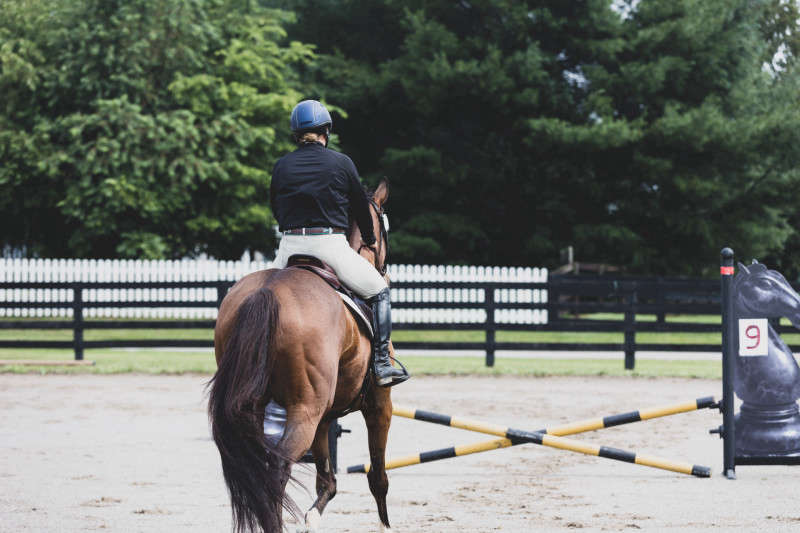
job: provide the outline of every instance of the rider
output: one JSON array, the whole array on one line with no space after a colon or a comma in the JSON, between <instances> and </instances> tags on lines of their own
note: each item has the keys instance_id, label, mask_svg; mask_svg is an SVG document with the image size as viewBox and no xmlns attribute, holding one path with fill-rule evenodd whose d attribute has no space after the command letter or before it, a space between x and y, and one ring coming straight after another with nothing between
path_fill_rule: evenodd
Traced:
<instances>
[{"instance_id":1,"label":"rider","mask_svg":"<svg viewBox=\"0 0 800 533\"><path fill-rule=\"evenodd\" d=\"M349 246L346 236L350 214L356 219L364 244L371 246L376 242L369 203L354 164L348 156L327 148L332 122L330 114L319 101L305 100L296 105L291 114L291 128L298 148L277 161L273 169L270 196L273 213L283 234L274 262L275 268L284 268L290 255L301 254L314 256L331 266L343 283L370 304L373 312L373 327L374 333L372 365L379 386L391 386L407 380L407 374L391 365L389 358L389 342L391 331L391 305L388 285L376 268Z\"/></svg>"}]
</instances>

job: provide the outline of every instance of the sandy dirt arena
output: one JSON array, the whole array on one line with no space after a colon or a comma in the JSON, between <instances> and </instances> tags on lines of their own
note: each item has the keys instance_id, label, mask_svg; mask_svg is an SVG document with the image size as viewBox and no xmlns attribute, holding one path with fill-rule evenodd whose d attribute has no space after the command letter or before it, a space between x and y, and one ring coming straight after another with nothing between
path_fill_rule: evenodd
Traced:
<instances>
[{"instance_id":1,"label":"sandy dirt arena","mask_svg":"<svg viewBox=\"0 0 800 533\"><path fill-rule=\"evenodd\" d=\"M229 532L230 510L215 447L209 436L203 387L208 376L77 375L69 376L0 375L0 532ZM800 531L800 467L739 467L737 482L721 477L722 442L707 430L722 423L717 411L705 410L574 436L583 440L712 467L713 478L704 479L531 445L525 445L389 471L389 513L394 532L582 531ZM418 377L394 390L394 403L529 429L720 394L721 384L713 381L668 379L564 378ZM377 517L364 475L339 473L337 494L322 519L323 532L377 532ZM404 419L394 419L389 439L388 457L489 439L493 437ZM340 439L340 469L367 460L366 432L360 414L349 414L340 423L354 432ZM313 489L313 474L303 466L294 472ZM298 489L292 491L303 508L312 502L310 495Z\"/></svg>"}]
</instances>

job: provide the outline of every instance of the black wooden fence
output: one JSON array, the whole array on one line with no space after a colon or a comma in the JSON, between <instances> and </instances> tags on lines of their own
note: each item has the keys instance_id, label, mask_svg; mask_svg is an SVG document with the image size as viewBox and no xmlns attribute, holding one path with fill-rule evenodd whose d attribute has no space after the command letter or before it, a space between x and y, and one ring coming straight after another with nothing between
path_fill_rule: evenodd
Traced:
<instances>
[{"instance_id":1,"label":"black wooden fence","mask_svg":"<svg viewBox=\"0 0 800 533\"><path fill-rule=\"evenodd\" d=\"M60 301L10 301L0 302L0 308L11 309L17 308L30 309L57 309L72 308L71 320L56 319L52 320L24 320L8 318L0 321L0 329L47 330L72 329L74 338L70 341L14 340L0 340L0 348L70 348L74 350L76 360L83 360L84 349L101 348L153 347L190 347L205 348L213 346L213 342L208 340L174 339L147 339L86 341L83 334L86 329L106 330L111 329L214 329L215 320L86 320L84 311L89 308L211 308L218 307L233 282L221 281L201 282L192 282L8 282L0 283L0 289L68 289L72 299ZM95 289L186 289L190 288L216 288L217 299L210 301L162 300L132 301L85 301L84 290Z\"/></svg>"},{"instance_id":2,"label":"black wooden fence","mask_svg":"<svg viewBox=\"0 0 800 533\"><path fill-rule=\"evenodd\" d=\"M486 332L485 343L434 343L430 342L396 343L398 347L425 349L485 349L487 366L493 366L496 350L553 351L620 351L625 353L625 368L634 369L636 351L709 352L720 352L721 343L708 344L674 343L638 343L635 334L643 332L686 333L720 333L720 324L714 320L709 323L666 320L667 315L720 315L719 281L690 279L581 277L571 276L551 276L547 283L477 283L485 292L484 305L487 311L487 318L481 329ZM543 324L497 323L493 318L493 309L517 309L526 304L514 303L498 303L494 298L495 289L539 288L548 290L548 301L544 304L527 304L535 307L545 307L548 311L548 322ZM498 342L495 335L497 331L568 332L572 333L593 332L623 333L623 341L617 343L571 342ZM396 329L424 330L475 329L474 325L408 323L398 325ZM403 283L397 287L437 287L442 284ZM420 304L412 303L411 308Z\"/></svg>"},{"instance_id":3,"label":"black wooden fence","mask_svg":"<svg viewBox=\"0 0 800 533\"><path fill-rule=\"evenodd\" d=\"M619 351L625 353L625 368L633 369L636 351L698 351L719 352L722 344L638 343L635 336L641 332L690 333L720 332L719 322L705 323L667 320L667 315L720 315L719 280L551 276L547 282L396 282L392 289L474 289L483 296L474 301L449 301L434 297L394 302L393 309L480 309L486 312L482 322L401 322L394 325L394 330L483 331L484 342L394 342L398 349L459 350L480 350L485 352L487 365L492 367L498 350L549 351ZM0 308L72 308L72 319L27 319L7 318L0 320L0 329L72 329L72 341L20 340L0 340L0 348L72 348L78 360L83 359L85 349L128 347L190 347L207 348L214 344L209 340L83 340L86 329L209 329L214 327L214 320L122 320L85 319L86 308L190 308L213 308L218 306L232 283L225 281L198 282L74 282L70 283L32 282L0 282L0 289L69 289L72 298L64 301L0 301ZM207 301L85 301L84 292L89 289L179 289L183 288L216 288L216 299ZM610 332L622 334L622 342L605 343L571 341L565 342L514 342L498 340L497 333L504 331L565 332ZM505 309L538 309L547 311L547 323L509 323L496 321L496 312ZM527 289L547 291L546 301L531 302L507 301L496 297L504 290Z\"/></svg>"}]
</instances>

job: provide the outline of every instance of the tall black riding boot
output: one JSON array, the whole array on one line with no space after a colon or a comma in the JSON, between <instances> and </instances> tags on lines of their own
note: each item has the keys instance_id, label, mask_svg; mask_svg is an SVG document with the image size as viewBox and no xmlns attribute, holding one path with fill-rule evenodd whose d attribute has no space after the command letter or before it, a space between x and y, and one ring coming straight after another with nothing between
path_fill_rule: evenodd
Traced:
<instances>
[{"instance_id":1,"label":"tall black riding boot","mask_svg":"<svg viewBox=\"0 0 800 533\"><path fill-rule=\"evenodd\" d=\"M390 291L388 287L368 300L373 312L372 324L374 332L372 365L378 386L392 386L407 380L409 376L406 372L391 365L389 354L389 343L391 332L391 313Z\"/></svg>"}]
</instances>

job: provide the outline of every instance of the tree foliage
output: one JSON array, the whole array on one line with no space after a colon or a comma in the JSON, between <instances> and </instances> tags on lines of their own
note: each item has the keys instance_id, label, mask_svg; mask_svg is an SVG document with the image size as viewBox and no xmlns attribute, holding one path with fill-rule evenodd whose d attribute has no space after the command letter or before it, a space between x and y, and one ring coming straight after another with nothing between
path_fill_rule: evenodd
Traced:
<instances>
[{"instance_id":1,"label":"tree foliage","mask_svg":"<svg viewBox=\"0 0 800 533\"><path fill-rule=\"evenodd\" d=\"M289 30L293 37L317 44L323 52L309 73L316 89L349 110L349 119L338 126L344 147L368 175L388 174L394 181L391 204L396 261L555 265L560 247L575 245L579 260L613 263L632 270L665 273L697 273L713 268L719 248L729 243L743 253L761 256L780 253L795 231L789 222L797 194L797 81L793 66L795 20L788 2L736 0L643 0L639 2L511 0L444 1L288 0L270 3L296 11L299 19ZM764 67L780 48L785 50L778 69Z\"/></svg>"},{"instance_id":2,"label":"tree foliage","mask_svg":"<svg viewBox=\"0 0 800 533\"><path fill-rule=\"evenodd\" d=\"M6 243L26 247L29 253L102 257L173 257L206 252L219 257L238 257L247 248L271 253L274 246L267 196L271 163L290 147L286 131L288 113L299 97L294 67L309 62L313 56L310 46L286 41L283 25L292 19L289 14L228 0L85 0L80 2L8 0L0 17L0 90L6 99L0 117L0 184L5 192L0 199L0 234Z\"/></svg>"},{"instance_id":3,"label":"tree foliage","mask_svg":"<svg viewBox=\"0 0 800 533\"><path fill-rule=\"evenodd\" d=\"M579 261L617 264L635 272L695 274L712 271L719 248L731 244L740 255L767 259L795 277L800 269L799 198L800 142L798 4L791 0L469 0L106 0L8 0L0 13L0 205L0 240L33 254L95 256L159 257L203 253L232 258L249 248L270 254L275 244L266 197L273 160L292 148L287 135L289 111L301 97L322 97L333 106L340 145L371 183L386 175L392 180L393 261L557 265L559 249L573 244Z\"/></svg>"}]
</instances>

